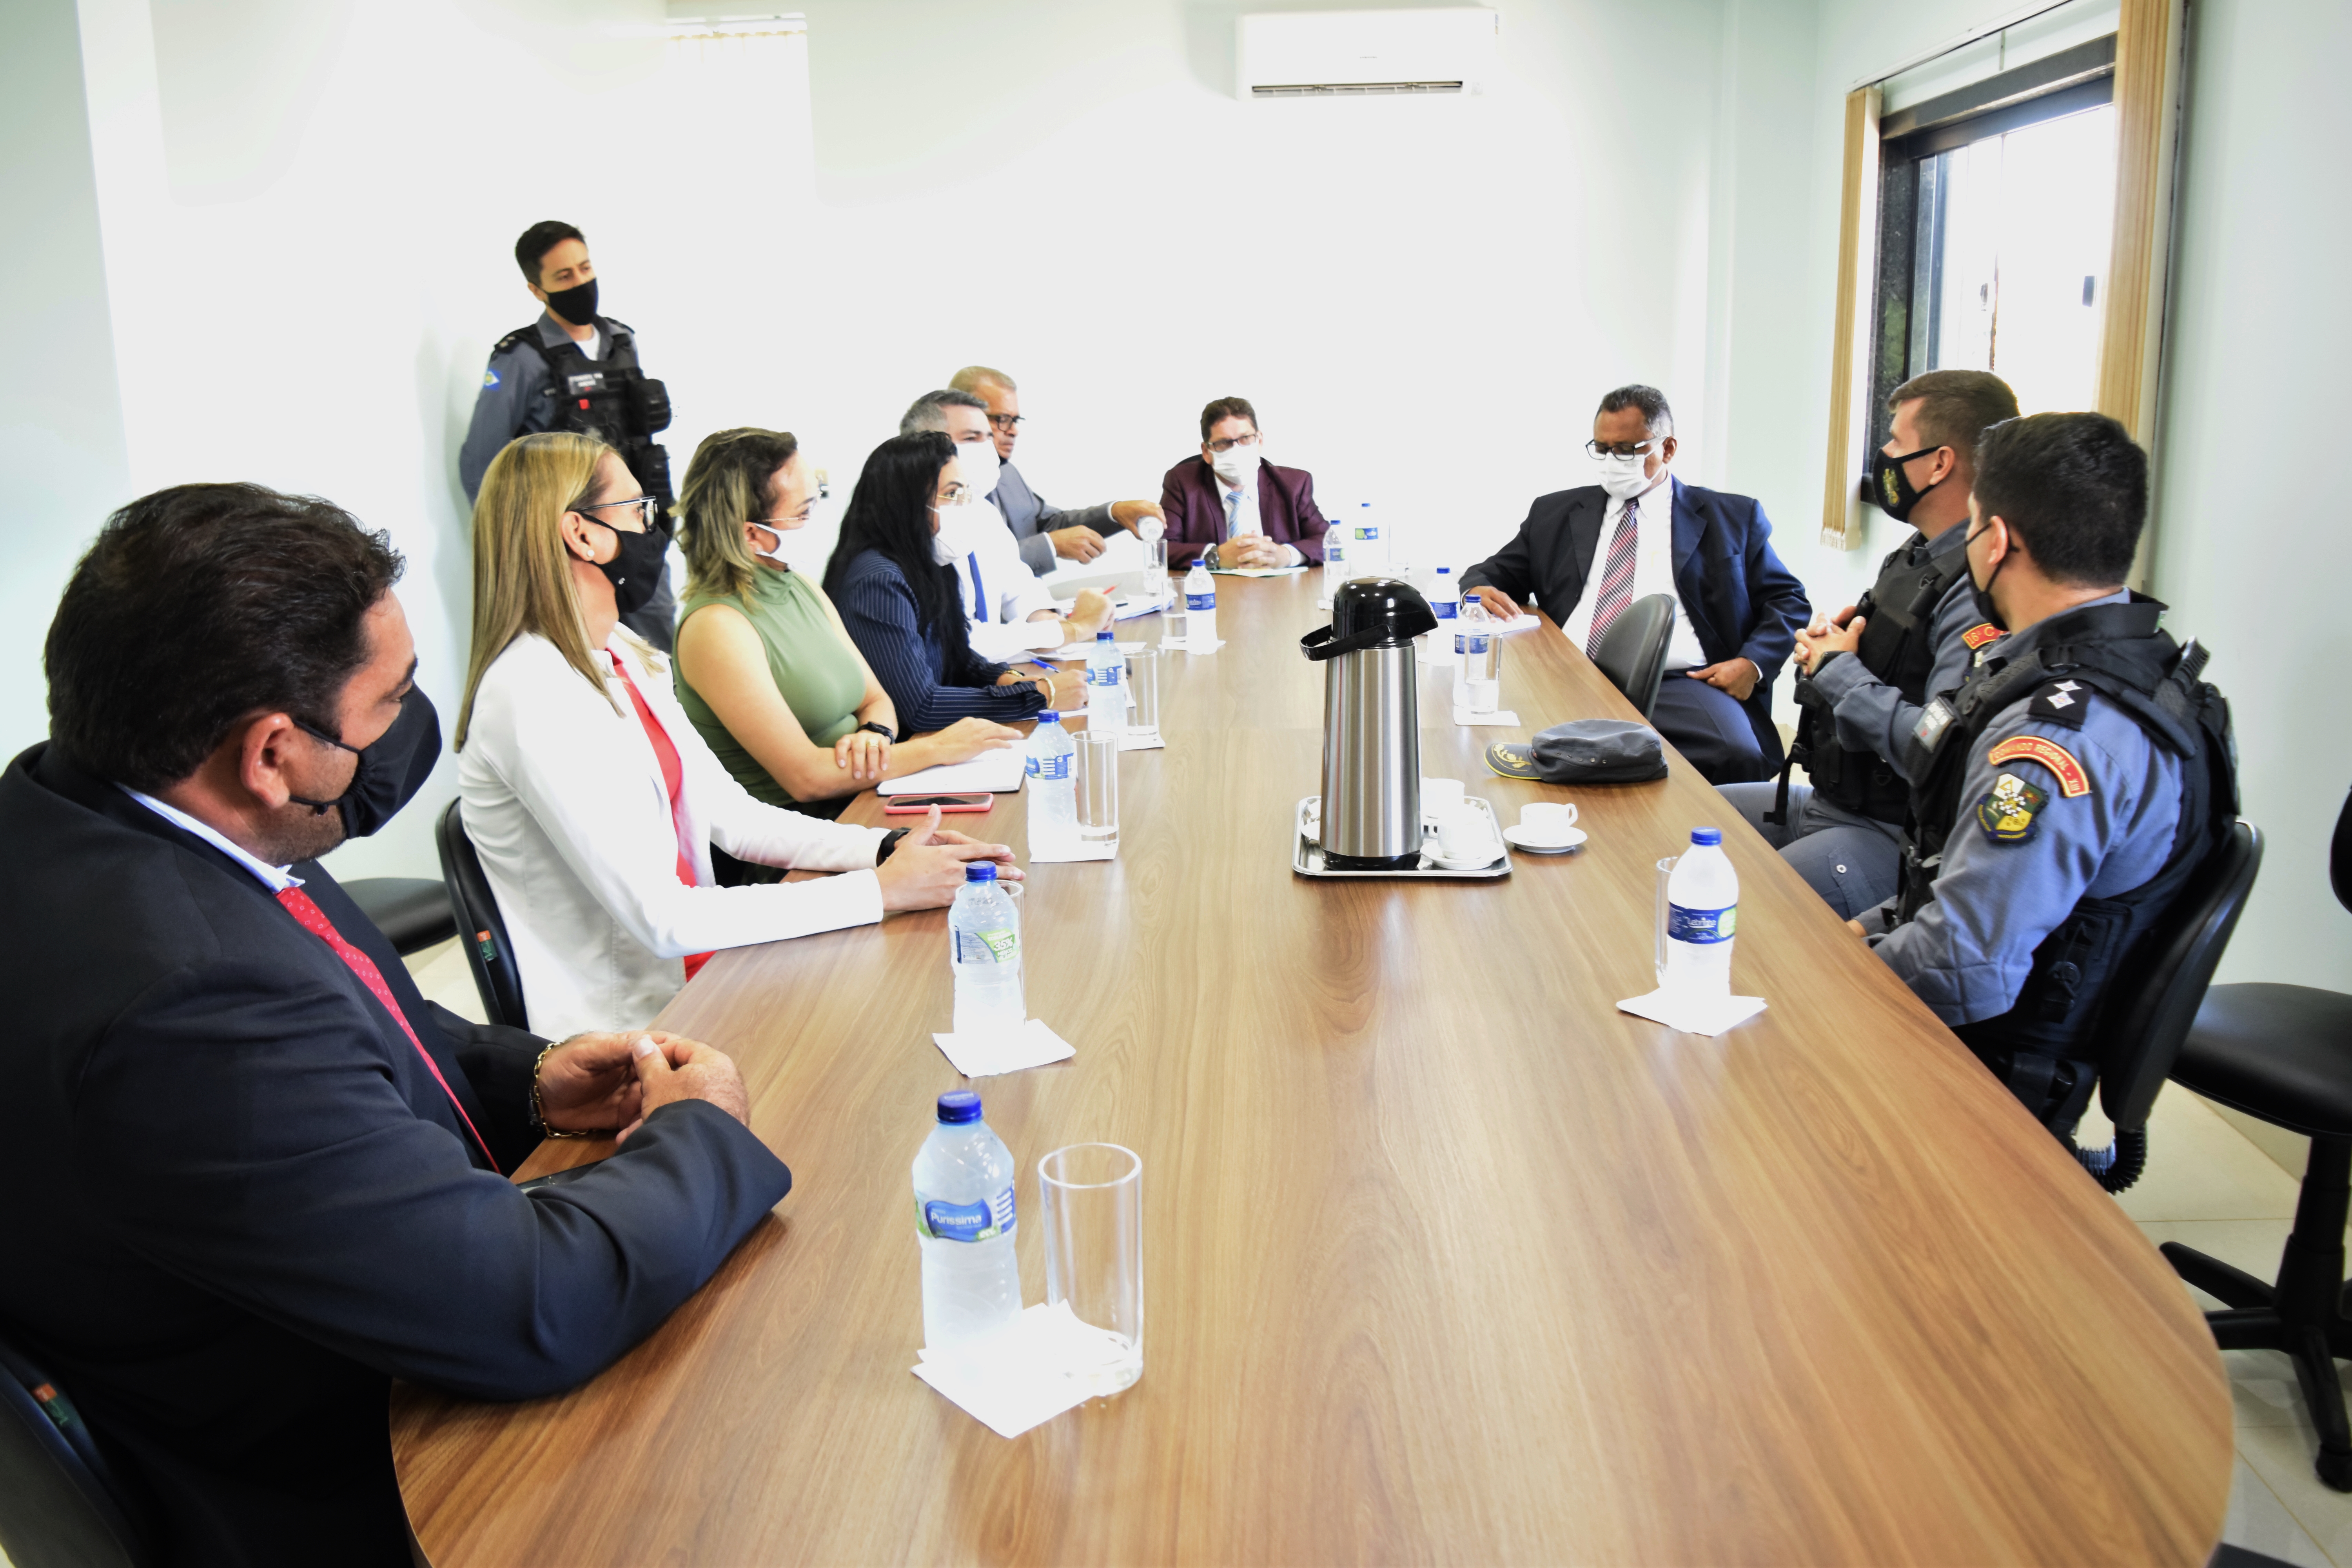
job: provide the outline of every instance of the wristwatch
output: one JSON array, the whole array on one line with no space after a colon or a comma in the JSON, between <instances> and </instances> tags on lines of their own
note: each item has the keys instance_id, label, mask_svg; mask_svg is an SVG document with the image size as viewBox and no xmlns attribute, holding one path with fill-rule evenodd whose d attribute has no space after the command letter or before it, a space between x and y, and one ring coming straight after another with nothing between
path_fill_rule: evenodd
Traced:
<instances>
[{"instance_id":1,"label":"wristwatch","mask_svg":"<svg viewBox=\"0 0 2352 1568\"><path fill-rule=\"evenodd\" d=\"M887 742L895 744L897 738L895 731L877 722L865 721L858 726L859 731L869 731L878 734Z\"/></svg>"},{"instance_id":2,"label":"wristwatch","mask_svg":"<svg viewBox=\"0 0 2352 1568\"><path fill-rule=\"evenodd\" d=\"M877 868L889 858L902 839L910 832L910 828L901 827L888 831L877 846L875 864Z\"/></svg>"}]
</instances>

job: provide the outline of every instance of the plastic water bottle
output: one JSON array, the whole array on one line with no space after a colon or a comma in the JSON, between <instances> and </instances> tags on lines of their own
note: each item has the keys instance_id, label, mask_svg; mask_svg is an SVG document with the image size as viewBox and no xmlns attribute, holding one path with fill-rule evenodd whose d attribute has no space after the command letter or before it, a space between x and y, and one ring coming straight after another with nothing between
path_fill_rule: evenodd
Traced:
<instances>
[{"instance_id":1,"label":"plastic water bottle","mask_svg":"<svg viewBox=\"0 0 2352 1568\"><path fill-rule=\"evenodd\" d=\"M1453 658L1452 701L1455 707L1469 707L1469 657L1472 642L1480 636L1491 637L1492 618L1486 611L1483 601L1473 594L1461 598L1453 626L1449 634Z\"/></svg>"},{"instance_id":2,"label":"plastic water bottle","mask_svg":"<svg viewBox=\"0 0 2352 1568\"><path fill-rule=\"evenodd\" d=\"M1728 995L1730 965L1736 931L1738 886L1735 869L1720 847L1721 834L1718 828L1704 826L1692 829L1691 848L1676 860L1666 885L1668 907L1666 989L1686 996L1717 997Z\"/></svg>"},{"instance_id":3,"label":"plastic water bottle","mask_svg":"<svg viewBox=\"0 0 2352 1568\"><path fill-rule=\"evenodd\" d=\"M1360 504L1352 521L1352 535L1349 547L1349 554L1358 574L1382 572L1388 570L1389 552L1371 505L1369 501Z\"/></svg>"},{"instance_id":4,"label":"plastic water bottle","mask_svg":"<svg viewBox=\"0 0 2352 1568\"><path fill-rule=\"evenodd\" d=\"M1060 849L1074 842L1076 833L1075 790L1072 760L1076 747L1056 711L1047 710L1040 714L1034 731L1027 742L1025 763L1029 845L1033 855L1041 848Z\"/></svg>"},{"instance_id":5,"label":"plastic water bottle","mask_svg":"<svg viewBox=\"0 0 2352 1568\"><path fill-rule=\"evenodd\" d=\"M1324 539L1324 564L1321 574L1318 598L1320 607L1330 608L1336 587L1349 576L1347 547L1350 530L1344 520L1335 522L1327 521L1327 530Z\"/></svg>"},{"instance_id":6,"label":"plastic water bottle","mask_svg":"<svg viewBox=\"0 0 2352 1568\"><path fill-rule=\"evenodd\" d=\"M1095 642L1088 647L1086 666L1088 728L1091 733L1122 735L1126 727L1127 700L1124 657L1116 647L1114 631L1108 626L1097 633Z\"/></svg>"},{"instance_id":7,"label":"plastic water bottle","mask_svg":"<svg viewBox=\"0 0 2352 1568\"><path fill-rule=\"evenodd\" d=\"M1216 594L1213 579L1201 558L1196 558L1185 581L1183 590L1188 607L1189 630L1188 642L1193 648L1207 649L1216 644Z\"/></svg>"},{"instance_id":8,"label":"plastic water bottle","mask_svg":"<svg viewBox=\"0 0 2352 1568\"><path fill-rule=\"evenodd\" d=\"M957 893L950 910L950 959L954 980L953 1029L958 1033L1015 1029L1026 1020L1018 910L997 882L995 863L977 860L967 865L965 884Z\"/></svg>"},{"instance_id":9,"label":"plastic water bottle","mask_svg":"<svg viewBox=\"0 0 2352 1568\"><path fill-rule=\"evenodd\" d=\"M1444 669L1450 663L1457 671L1461 665L1454 645L1460 602L1457 584L1450 567L1436 565L1427 598L1437 619L1437 626L1421 639L1423 648L1423 661Z\"/></svg>"},{"instance_id":10,"label":"plastic water bottle","mask_svg":"<svg viewBox=\"0 0 2352 1568\"><path fill-rule=\"evenodd\" d=\"M1475 713L1494 712L1498 706L1501 638L1494 629L1494 619L1474 596L1456 618L1457 632L1455 645L1459 654L1455 684L1455 702Z\"/></svg>"},{"instance_id":11,"label":"plastic water bottle","mask_svg":"<svg viewBox=\"0 0 2352 1568\"><path fill-rule=\"evenodd\" d=\"M982 1119L982 1097L970 1090L955 1090L938 1097L935 1124L912 1163L912 1182L918 1213L926 1349L936 1352L980 1342L1011 1325L1022 1312L1021 1290L1015 1247L1015 1164L1006 1146Z\"/></svg>"}]
</instances>

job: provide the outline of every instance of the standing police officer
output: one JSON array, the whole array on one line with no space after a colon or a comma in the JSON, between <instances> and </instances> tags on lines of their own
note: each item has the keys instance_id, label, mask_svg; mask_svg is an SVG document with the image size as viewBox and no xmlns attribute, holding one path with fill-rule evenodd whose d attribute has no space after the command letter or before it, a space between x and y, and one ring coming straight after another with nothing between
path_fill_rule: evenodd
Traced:
<instances>
[{"instance_id":1,"label":"standing police officer","mask_svg":"<svg viewBox=\"0 0 2352 1568\"><path fill-rule=\"evenodd\" d=\"M1977 441L1985 427L2018 416L2016 398L2005 382L1985 371L1930 371L1898 386L1891 395L1891 437L1876 456L1866 484L1870 500L1896 521L1911 521L1916 531L1885 559L1874 586L1831 621L1799 632L1794 654L1800 716L1796 742L1778 781L1722 785L1725 798L1782 851L1782 858L1843 916L1851 918L1892 898L1900 884L1902 830L1909 804L1909 734L1930 694L1958 687L1976 651L1998 635L1974 609L1963 550ZM1804 765L1811 784L1791 786L1790 768Z\"/></svg>"},{"instance_id":2,"label":"standing police officer","mask_svg":"<svg viewBox=\"0 0 2352 1568\"><path fill-rule=\"evenodd\" d=\"M580 230L551 219L532 225L518 240L514 255L533 296L547 308L535 323L508 334L494 346L459 458L460 479L470 502L491 461L509 442L522 434L562 429L593 435L616 448L644 492L662 503L659 526L667 532L673 497L666 449L651 438L671 422L667 389L641 371L632 328L597 313L597 276ZM666 572L646 605L620 617L629 627L666 652L672 647L675 604Z\"/></svg>"},{"instance_id":3,"label":"standing police officer","mask_svg":"<svg viewBox=\"0 0 2352 1568\"><path fill-rule=\"evenodd\" d=\"M2123 587L2146 513L2147 458L2114 419L2074 412L2012 420L1982 434L1965 552L1978 610L2009 635L1985 651L1958 691L1938 696L1921 712L1901 897L1852 924L1927 1005L2053 1131L2069 1135L2094 1087L2101 1010L2130 983L2149 933L2231 827L2238 802L2226 701L2199 676L2207 656L2193 641L2185 649L2158 626L2164 605Z\"/></svg>"}]
</instances>

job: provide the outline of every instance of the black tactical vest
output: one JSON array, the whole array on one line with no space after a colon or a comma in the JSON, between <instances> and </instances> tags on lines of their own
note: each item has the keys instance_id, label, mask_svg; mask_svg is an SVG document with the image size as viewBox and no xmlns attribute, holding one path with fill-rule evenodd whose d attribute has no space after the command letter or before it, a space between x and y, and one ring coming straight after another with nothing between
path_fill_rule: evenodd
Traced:
<instances>
[{"instance_id":1,"label":"black tactical vest","mask_svg":"<svg viewBox=\"0 0 2352 1568\"><path fill-rule=\"evenodd\" d=\"M615 448L645 491L668 507L673 499L667 451L651 438L671 423L671 410L664 383L645 376L637 359L632 329L607 318L600 318L606 338L603 358L592 361L568 335L552 346L542 342L536 323L502 338L494 353L522 346L539 353L547 363L551 378L544 395L553 402L551 429L592 435Z\"/></svg>"},{"instance_id":2,"label":"black tactical vest","mask_svg":"<svg viewBox=\"0 0 2352 1568\"><path fill-rule=\"evenodd\" d=\"M1956 693L1940 697L1923 718L1925 763L1916 774L1897 923L1911 920L1931 900L1945 844L1964 820L1962 794L1972 748L1999 713L2021 701L2032 701L2035 720L2079 729L2089 705L2078 694L2086 687L2132 717L2153 742L2180 757L2183 799L2170 855L2149 882L2115 898L2085 898L2035 949L2033 964L2013 1006L1996 1017L1959 1026L1954 1031L2054 1130L2070 1131L2096 1079L2102 1007L2120 979L2128 984L2143 956L2139 950L2190 879L2230 834L2238 809L2234 750L2227 702L2214 687L2198 679L2209 656L2194 641L2183 648L2157 625L2164 605L2135 593L2129 604L2085 606L2053 618L2030 653L1990 668ZM2074 683L2077 696L2058 689L2061 681Z\"/></svg>"},{"instance_id":3,"label":"black tactical vest","mask_svg":"<svg viewBox=\"0 0 2352 1568\"><path fill-rule=\"evenodd\" d=\"M1952 549L1937 560L1929 559L1930 542L1921 539L1890 553L1875 584L1860 598L1855 612L1867 619L1854 657L1879 680L1900 690L1907 703L1924 705L1937 652L1931 634L1934 616L1947 592L1968 573L1965 552ZM1800 677L1795 690L1801 716L1790 762L1806 768L1817 796L1879 821L1898 824L1906 820L1910 798L1910 784L1874 752L1844 748L1838 742L1832 707L1807 674Z\"/></svg>"}]
</instances>

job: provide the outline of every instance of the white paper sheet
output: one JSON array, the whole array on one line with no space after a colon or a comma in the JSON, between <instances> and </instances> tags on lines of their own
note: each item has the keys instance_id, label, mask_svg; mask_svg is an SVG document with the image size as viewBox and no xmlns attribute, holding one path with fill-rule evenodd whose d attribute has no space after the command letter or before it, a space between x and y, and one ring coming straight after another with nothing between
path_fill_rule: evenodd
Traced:
<instances>
[{"instance_id":1,"label":"white paper sheet","mask_svg":"<svg viewBox=\"0 0 2352 1568\"><path fill-rule=\"evenodd\" d=\"M1679 1031L1710 1037L1720 1034L1766 1009L1767 1002L1761 997L1734 995L1696 998L1673 996L1662 989L1617 1003L1617 1009L1667 1025Z\"/></svg>"},{"instance_id":2,"label":"white paper sheet","mask_svg":"<svg viewBox=\"0 0 2352 1568\"><path fill-rule=\"evenodd\" d=\"M1121 739L1119 749L1121 752L1152 749L1165 749L1165 740L1162 734L1142 735L1131 731Z\"/></svg>"},{"instance_id":3,"label":"white paper sheet","mask_svg":"<svg viewBox=\"0 0 2352 1568\"><path fill-rule=\"evenodd\" d=\"M1117 842L1087 844L1073 839L1063 847L1043 848L1033 847L1027 856L1031 864L1111 860L1117 858Z\"/></svg>"},{"instance_id":4,"label":"white paper sheet","mask_svg":"<svg viewBox=\"0 0 2352 1568\"><path fill-rule=\"evenodd\" d=\"M1121 1338L1079 1321L1066 1304L1040 1304L1029 1307L1003 1332L978 1344L950 1352L920 1352L913 1373L1002 1436L1011 1439L1085 1402L1093 1391L1088 1373L1129 1359L1134 1352Z\"/></svg>"},{"instance_id":5,"label":"white paper sheet","mask_svg":"<svg viewBox=\"0 0 2352 1568\"><path fill-rule=\"evenodd\" d=\"M1307 564L1270 568L1209 568L1213 575L1226 575L1244 577L1266 577L1301 573L1308 569Z\"/></svg>"},{"instance_id":6,"label":"white paper sheet","mask_svg":"<svg viewBox=\"0 0 2352 1568\"><path fill-rule=\"evenodd\" d=\"M1540 618L1533 614L1524 613L1512 620L1496 624L1493 628L1496 635L1510 635L1538 628L1542 624Z\"/></svg>"},{"instance_id":7,"label":"white paper sheet","mask_svg":"<svg viewBox=\"0 0 2352 1568\"><path fill-rule=\"evenodd\" d=\"M1022 1070L1074 1057L1075 1049L1040 1020L1032 1017L1018 1027L989 1033L933 1033L934 1041L961 1075L974 1079Z\"/></svg>"},{"instance_id":8,"label":"white paper sheet","mask_svg":"<svg viewBox=\"0 0 2352 1568\"><path fill-rule=\"evenodd\" d=\"M977 793L1008 794L1019 791L1025 771L1025 752L1017 745L987 752L965 763L939 765L885 781L876 787L879 795Z\"/></svg>"},{"instance_id":9,"label":"white paper sheet","mask_svg":"<svg viewBox=\"0 0 2352 1568\"><path fill-rule=\"evenodd\" d=\"M1457 705L1453 710L1454 722L1460 726L1486 726L1517 727L1520 721L1515 710L1498 710L1486 713L1475 713L1467 709Z\"/></svg>"}]
</instances>

